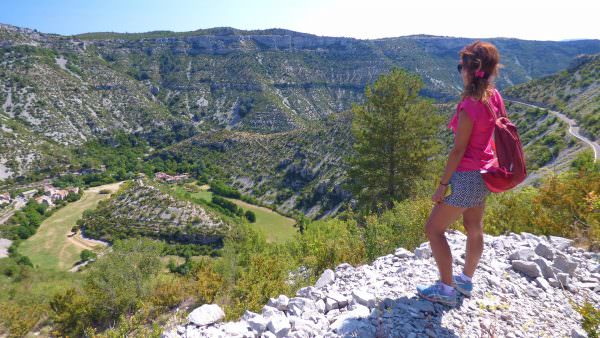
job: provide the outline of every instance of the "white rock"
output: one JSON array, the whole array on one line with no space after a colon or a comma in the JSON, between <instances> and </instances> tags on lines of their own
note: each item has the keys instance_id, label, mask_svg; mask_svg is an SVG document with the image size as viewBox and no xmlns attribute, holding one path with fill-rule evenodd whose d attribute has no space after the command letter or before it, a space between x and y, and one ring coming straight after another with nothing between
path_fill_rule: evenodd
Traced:
<instances>
[{"instance_id":1,"label":"white rock","mask_svg":"<svg viewBox=\"0 0 600 338\"><path fill-rule=\"evenodd\" d=\"M268 301L267 305L274 307L282 311L283 311L287 310L289 299L286 295L280 295L276 298L272 298Z\"/></svg>"},{"instance_id":2,"label":"white rock","mask_svg":"<svg viewBox=\"0 0 600 338\"><path fill-rule=\"evenodd\" d=\"M338 305L336 308L341 308L347 306L348 302L348 301L347 297L338 292L334 291L330 291L326 296L329 299L331 299L335 301Z\"/></svg>"},{"instance_id":3,"label":"white rock","mask_svg":"<svg viewBox=\"0 0 600 338\"><path fill-rule=\"evenodd\" d=\"M376 304L376 299L375 295L372 294L365 291L359 290L353 290L352 294L354 299L356 302L369 308L374 308Z\"/></svg>"},{"instance_id":4,"label":"white rock","mask_svg":"<svg viewBox=\"0 0 600 338\"><path fill-rule=\"evenodd\" d=\"M296 295L300 297L308 298L313 300L316 301L325 297L325 296L324 292L312 286L307 286L309 287L304 287L299 290L298 291Z\"/></svg>"},{"instance_id":5,"label":"white rock","mask_svg":"<svg viewBox=\"0 0 600 338\"><path fill-rule=\"evenodd\" d=\"M587 338L588 336L586 332L581 328L573 328L571 331L571 338Z\"/></svg>"},{"instance_id":6,"label":"white rock","mask_svg":"<svg viewBox=\"0 0 600 338\"><path fill-rule=\"evenodd\" d=\"M370 313L369 309L366 307L358 304L356 309L346 312L337 317L335 321L331 324L330 328L339 334L345 336L353 336L352 333L355 332L362 332L366 330L366 332L374 332L374 328L368 321L359 319L369 317ZM364 337L364 335L357 335L361 337Z\"/></svg>"},{"instance_id":7,"label":"white rock","mask_svg":"<svg viewBox=\"0 0 600 338\"><path fill-rule=\"evenodd\" d=\"M534 250L527 248L520 248L515 251L509 256L509 260L517 260L526 261L533 260L536 256Z\"/></svg>"},{"instance_id":8,"label":"white rock","mask_svg":"<svg viewBox=\"0 0 600 338\"><path fill-rule=\"evenodd\" d=\"M554 251L552 247L546 244L547 243L540 242L536 247L535 249L535 253L540 256L545 258L551 261L554 259Z\"/></svg>"},{"instance_id":9,"label":"white rock","mask_svg":"<svg viewBox=\"0 0 600 338\"><path fill-rule=\"evenodd\" d=\"M338 302L331 298L326 298L325 301L325 311L323 312L327 313L333 310L338 308L339 305Z\"/></svg>"},{"instance_id":10,"label":"white rock","mask_svg":"<svg viewBox=\"0 0 600 338\"><path fill-rule=\"evenodd\" d=\"M318 311L317 307L314 301L308 298L300 297L295 297L289 300L288 309L289 314L297 316L301 316L302 312L307 311Z\"/></svg>"},{"instance_id":11,"label":"white rock","mask_svg":"<svg viewBox=\"0 0 600 338\"><path fill-rule=\"evenodd\" d=\"M535 280L536 284L545 291L547 291L551 289L551 287L547 280L542 277L537 277Z\"/></svg>"},{"instance_id":12,"label":"white rock","mask_svg":"<svg viewBox=\"0 0 600 338\"><path fill-rule=\"evenodd\" d=\"M267 325L268 330L274 334L277 338L281 338L286 336L290 330L291 326L289 321L287 317L279 315L271 317L269 322Z\"/></svg>"},{"instance_id":13,"label":"white rock","mask_svg":"<svg viewBox=\"0 0 600 338\"><path fill-rule=\"evenodd\" d=\"M428 245L422 245L419 247L415 249L414 254L416 258L421 259L427 259L431 257L432 256L432 252L428 242L424 243Z\"/></svg>"},{"instance_id":14,"label":"white rock","mask_svg":"<svg viewBox=\"0 0 600 338\"><path fill-rule=\"evenodd\" d=\"M273 333L269 331L265 331L265 333L264 331L260 337L263 338L277 338L277 336Z\"/></svg>"},{"instance_id":15,"label":"white rock","mask_svg":"<svg viewBox=\"0 0 600 338\"><path fill-rule=\"evenodd\" d=\"M323 299L319 299L315 304L316 304L317 309L319 313L325 313L326 305Z\"/></svg>"},{"instance_id":16,"label":"white rock","mask_svg":"<svg viewBox=\"0 0 600 338\"><path fill-rule=\"evenodd\" d=\"M492 324L490 319L488 318L484 318L480 320L480 325L483 330L488 331L491 329L491 324Z\"/></svg>"},{"instance_id":17,"label":"white rock","mask_svg":"<svg viewBox=\"0 0 600 338\"><path fill-rule=\"evenodd\" d=\"M217 322L223 319L225 315L222 309L216 304L204 304L191 312L187 317L188 321L196 325L201 326L212 324Z\"/></svg>"},{"instance_id":18,"label":"white rock","mask_svg":"<svg viewBox=\"0 0 600 338\"><path fill-rule=\"evenodd\" d=\"M399 248L395 251L394 255L399 258L409 258L414 256L414 254L408 250L404 248Z\"/></svg>"},{"instance_id":19,"label":"white rock","mask_svg":"<svg viewBox=\"0 0 600 338\"><path fill-rule=\"evenodd\" d=\"M553 268L554 267L564 272L570 274L568 275L573 276L573 274L578 265L578 263L568 258L563 254L560 254L555 257L553 264Z\"/></svg>"},{"instance_id":20,"label":"white rock","mask_svg":"<svg viewBox=\"0 0 600 338\"><path fill-rule=\"evenodd\" d=\"M566 250L566 249L572 245L573 241L569 239L561 237L555 236L549 236L549 239L552 244L557 250L562 251Z\"/></svg>"},{"instance_id":21,"label":"white rock","mask_svg":"<svg viewBox=\"0 0 600 338\"><path fill-rule=\"evenodd\" d=\"M282 311L276 308L266 305L262 307L262 314L265 318L269 319L274 316L280 315L286 315Z\"/></svg>"},{"instance_id":22,"label":"white rock","mask_svg":"<svg viewBox=\"0 0 600 338\"><path fill-rule=\"evenodd\" d=\"M326 269L317 281L315 285L315 287L320 289L327 285L331 284L335 279L335 272L330 269Z\"/></svg>"},{"instance_id":23,"label":"white rock","mask_svg":"<svg viewBox=\"0 0 600 338\"><path fill-rule=\"evenodd\" d=\"M244 321L240 321L236 322L229 322L224 324L220 328L227 336L232 337L238 336L245 337L250 337L251 333L248 324Z\"/></svg>"},{"instance_id":24,"label":"white rock","mask_svg":"<svg viewBox=\"0 0 600 338\"><path fill-rule=\"evenodd\" d=\"M532 278L535 278L541 276L542 274L538 265L534 262L519 260L513 260L512 263L513 270L523 273L528 276Z\"/></svg>"},{"instance_id":25,"label":"white rock","mask_svg":"<svg viewBox=\"0 0 600 338\"><path fill-rule=\"evenodd\" d=\"M534 262L538 265L543 276L547 279L556 277L556 273L560 272L561 271L557 269L550 265L550 264L546 259L542 257L534 258Z\"/></svg>"},{"instance_id":26,"label":"white rock","mask_svg":"<svg viewBox=\"0 0 600 338\"><path fill-rule=\"evenodd\" d=\"M257 315L251 318L247 319L246 320L251 329L255 331L260 334L261 333L266 330L266 326L268 325L268 320L258 313Z\"/></svg>"}]
</instances>

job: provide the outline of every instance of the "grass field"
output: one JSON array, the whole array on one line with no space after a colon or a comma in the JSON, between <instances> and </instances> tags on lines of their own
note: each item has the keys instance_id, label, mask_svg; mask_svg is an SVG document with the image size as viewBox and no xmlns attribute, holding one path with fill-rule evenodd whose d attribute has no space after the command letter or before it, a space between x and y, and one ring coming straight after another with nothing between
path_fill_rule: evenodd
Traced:
<instances>
[{"instance_id":1,"label":"grass field","mask_svg":"<svg viewBox=\"0 0 600 338\"><path fill-rule=\"evenodd\" d=\"M256 222L252 224L258 229L264 233L268 242L278 242L280 243L292 238L293 234L297 231L293 224L297 223L294 219L284 216L267 208L247 203L238 199L226 198L246 210L250 210L254 212L256 216ZM212 192L208 191L208 185L204 185L194 192L189 192L190 196L194 198L199 198L209 202L212 198ZM178 195L184 195L186 192L185 188L179 186L175 186L174 189Z\"/></svg>"},{"instance_id":2,"label":"grass field","mask_svg":"<svg viewBox=\"0 0 600 338\"><path fill-rule=\"evenodd\" d=\"M68 204L43 221L36 233L21 244L18 249L20 253L29 257L34 265L43 269L68 270L78 261L80 252L85 248L80 241L75 241L68 237L72 228L81 217L83 212L88 209L94 208L101 199L109 198L110 194L99 194L100 190L107 189L115 192L120 183L115 183L107 185L96 187L86 190L80 200Z\"/></svg>"}]
</instances>

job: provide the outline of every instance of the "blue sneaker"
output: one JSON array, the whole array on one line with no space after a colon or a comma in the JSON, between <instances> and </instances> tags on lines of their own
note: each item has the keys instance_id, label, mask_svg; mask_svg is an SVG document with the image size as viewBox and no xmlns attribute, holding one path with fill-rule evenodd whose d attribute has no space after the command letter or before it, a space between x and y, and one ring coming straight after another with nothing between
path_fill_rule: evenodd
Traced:
<instances>
[{"instance_id":1,"label":"blue sneaker","mask_svg":"<svg viewBox=\"0 0 600 338\"><path fill-rule=\"evenodd\" d=\"M425 285L417 285L417 291L419 296L430 301L440 303L451 306L456 306L457 302L457 293L454 287L450 295L445 294L443 291L443 287L439 279L435 284L429 286Z\"/></svg>"},{"instance_id":2,"label":"blue sneaker","mask_svg":"<svg viewBox=\"0 0 600 338\"><path fill-rule=\"evenodd\" d=\"M467 297L470 297L472 292L473 287L473 283L469 281L466 281L461 278L460 275L454 275L453 278L453 284L452 284L455 288L456 290L460 292Z\"/></svg>"}]
</instances>

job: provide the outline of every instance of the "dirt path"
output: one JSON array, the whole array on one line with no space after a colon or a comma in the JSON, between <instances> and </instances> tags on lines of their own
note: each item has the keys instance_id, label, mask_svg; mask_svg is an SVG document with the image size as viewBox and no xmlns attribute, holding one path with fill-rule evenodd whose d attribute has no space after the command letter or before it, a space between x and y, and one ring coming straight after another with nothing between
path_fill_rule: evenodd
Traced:
<instances>
[{"instance_id":1,"label":"dirt path","mask_svg":"<svg viewBox=\"0 0 600 338\"><path fill-rule=\"evenodd\" d=\"M2 215L0 215L0 224L4 224L15 212L15 210L13 209Z\"/></svg>"}]
</instances>

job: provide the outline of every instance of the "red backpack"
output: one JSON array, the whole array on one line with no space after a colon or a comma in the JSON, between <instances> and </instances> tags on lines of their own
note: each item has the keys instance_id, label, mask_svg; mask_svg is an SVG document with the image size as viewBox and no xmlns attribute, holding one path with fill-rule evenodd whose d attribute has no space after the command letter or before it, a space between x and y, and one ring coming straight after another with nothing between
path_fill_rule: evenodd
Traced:
<instances>
[{"instance_id":1,"label":"red backpack","mask_svg":"<svg viewBox=\"0 0 600 338\"><path fill-rule=\"evenodd\" d=\"M516 127L508 118L503 103L500 104L500 118L495 113L488 101L484 103L494 116L495 120L494 137L491 139L493 151L496 157L489 167L481 171L484 180L486 185L491 192L497 193L506 191L513 188L523 181L527 177L524 153L518 132Z\"/></svg>"}]
</instances>

